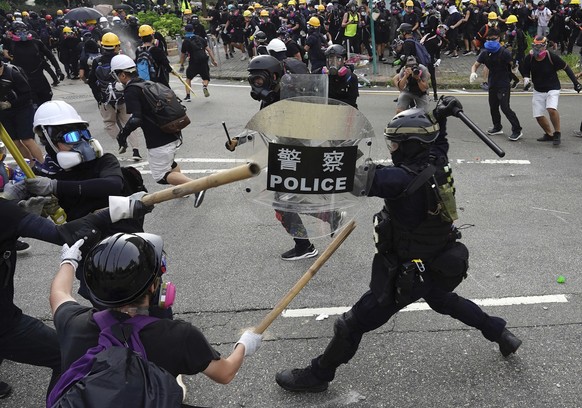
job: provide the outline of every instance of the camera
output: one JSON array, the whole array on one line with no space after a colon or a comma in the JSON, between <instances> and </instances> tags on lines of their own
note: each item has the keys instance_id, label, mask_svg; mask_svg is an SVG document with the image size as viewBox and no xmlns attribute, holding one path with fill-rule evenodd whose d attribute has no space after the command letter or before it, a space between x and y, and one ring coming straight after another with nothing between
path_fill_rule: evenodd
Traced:
<instances>
[{"instance_id":1,"label":"camera","mask_svg":"<svg viewBox=\"0 0 582 408\"><path fill-rule=\"evenodd\" d=\"M419 67L413 67L412 71L414 76L419 76L421 73L421 71Z\"/></svg>"}]
</instances>

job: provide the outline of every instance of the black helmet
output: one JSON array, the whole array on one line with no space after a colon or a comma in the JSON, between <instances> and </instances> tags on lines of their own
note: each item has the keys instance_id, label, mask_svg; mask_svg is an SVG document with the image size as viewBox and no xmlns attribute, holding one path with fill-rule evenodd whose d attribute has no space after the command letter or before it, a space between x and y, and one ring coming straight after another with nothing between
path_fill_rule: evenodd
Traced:
<instances>
[{"instance_id":1,"label":"black helmet","mask_svg":"<svg viewBox=\"0 0 582 408\"><path fill-rule=\"evenodd\" d=\"M413 26L411 24L407 23L403 23L398 27L398 31L404 33L412 33Z\"/></svg>"},{"instance_id":2,"label":"black helmet","mask_svg":"<svg viewBox=\"0 0 582 408\"><path fill-rule=\"evenodd\" d=\"M118 307L129 304L139 299L162 273L163 243L162 238L156 235L147 233L128 234L118 233L103 240L91 249L85 260L84 267L85 278L91 297L96 304L109 308Z\"/></svg>"},{"instance_id":3,"label":"black helmet","mask_svg":"<svg viewBox=\"0 0 582 408\"><path fill-rule=\"evenodd\" d=\"M343 46L336 44L334 44L330 46L325 50L325 56L334 56L332 55L339 56L345 56L346 54L346 50Z\"/></svg>"},{"instance_id":4,"label":"black helmet","mask_svg":"<svg viewBox=\"0 0 582 408\"><path fill-rule=\"evenodd\" d=\"M250 62L247 69L251 74L255 71L259 70L264 71L268 71L272 79L274 73L278 81L283 75L283 67L280 61L276 58L272 56L268 55L260 55L253 58Z\"/></svg>"},{"instance_id":5,"label":"black helmet","mask_svg":"<svg viewBox=\"0 0 582 408\"><path fill-rule=\"evenodd\" d=\"M254 36L257 43L262 44L266 43L267 39L267 34L262 31L257 31Z\"/></svg>"},{"instance_id":6,"label":"black helmet","mask_svg":"<svg viewBox=\"0 0 582 408\"><path fill-rule=\"evenodd\" d=\"M438 123L433 123L427 112L420 108L412 108L404 111L394 116L387 126L384 132L384 136L391 142L404 142L412 140L427 144L434 142L439 134L439 127Z\"/></svg>"}]
</instances>

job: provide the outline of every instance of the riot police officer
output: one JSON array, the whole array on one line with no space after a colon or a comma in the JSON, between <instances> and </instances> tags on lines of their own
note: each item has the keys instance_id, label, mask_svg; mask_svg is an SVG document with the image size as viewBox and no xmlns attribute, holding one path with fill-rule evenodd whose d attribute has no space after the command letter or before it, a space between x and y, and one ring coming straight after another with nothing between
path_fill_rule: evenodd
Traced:
<instances>
[{"instance_id":1,"label":"riot police officer","mask_svg":"<svg viewBox=\"0 0 582 408\"><path fill-rule=\"evenodd\" d=\"M446 118L462 109L458 100L448 96L438 104L432 115L418 108L403 111L390 121L385 131L386 140L395 166L385 167L366 164L374 170L366 172L369 177L359 180L356 176L354 193L384 198L384 208L375 217L375 231L378 235L377 250L373 260L370 288L355 304L335 322L334 335L323 354L312 360L310 365L303 369L286 369L276 374L276 381L285 390L300 392L321 392L327 389L339 366L347 363L355 354L363 335L382 326L397 312L422 297L432 309L480 330L487 340L498 343L503 356L507 357L519 348L522 342L507 329L505 320L487 314L472 302L457 295L453 290L465 277L468 266L468 249L457 240L453 223L455 207L442 202L452 199L452 185L442 191L440 185L447 160Z\"/></svg>"}]
</instances>

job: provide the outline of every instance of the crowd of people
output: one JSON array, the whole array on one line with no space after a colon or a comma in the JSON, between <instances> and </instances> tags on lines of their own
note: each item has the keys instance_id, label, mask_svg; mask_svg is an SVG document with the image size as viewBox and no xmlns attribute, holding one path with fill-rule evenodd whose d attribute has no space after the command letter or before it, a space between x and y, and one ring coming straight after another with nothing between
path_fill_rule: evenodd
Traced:
<instances>
[{"instance_id":1,"label":"crowd of people","mask_svg":"<svg viewBox=\"0 0 582 408\"><path fill-rule=\"evenodd\" d=\"M179 129L168 133L152 120L153 113L143 93L146 79L168 87L170 74L179 75L169 63L166 39L123 7L99 19L66 20L67 10L1 12L0 121L37 176L20 182L13 181L13 171L2 163L7 147L0 145L1 216L10 227L0 233L1 306L0 358L52 368L48 397L53 403L65 394L56 381L86 350L96 344L103 326L95 324L96 309L108 310L118 323L130 324L142 313L157 317L140 337L152 361L173 375L203 373L217 382L230 383L243 362L261 345L261 334L245 332L228 358L221 357L196 327L172 321L171 303L160 299L172 291L161 280L166 268L162 238L143 232L143 218L153 209L139 201L144 192L132 185L115 155L105 152L74 107L62 101L52 101L52 89L65 79L85 81L95 99L106 133L118 143L118 154L130 153L131 160L141 161L140 143L145 142L152 176L156 183L178 185L192 181L181 172L175 158L183 138ZM560 146L561 135L558 105L560 82L556 72L564 69L578 93L582 88L578 78L560 55L572 54L582 27L579 0L541 2L465 0L455 3L439 0L429 3L374 0L372 8L352 1L324 3L290 0L286 3L225 4L198 14L187 1L171 4L132 4L136 11L150 10L182 16L184 34L180 49L179 71L185 73L186 102L190 100L192 80L200 75L204 97L209 97L210 65L218 65L209 37L221 44L225 59L247 59L252 98L261 102L260 109L280 101L281 80L285 74L324 74L329 78L329 96L357 109L358 85L350 55L367 56L399 67L392 81L400 92L395 113L384 134L395 166L387 167L373 165L364 195L384 198L385 206L377 216L378 250L373 261L371 287L353 307L338 319L330 345L307 368L281 371L275 379L282 388L293 391L324 392L339 367L354 357L363 334L380 327L406 305L423 297L433 309L479 329L487 340L498 343L504 357L516 352L522 342L508 330L504 319L487 315L476 304L453 293L466 274L468 251L459 243L452 213L445 217L429 210L445 205L428 180L452 179L447 171L446 121L463 109L456 98L443 98L432 111L427 100L431 87L437 100L436 68L443 58L477 55L469 81L477 81L477 70L484 65L484 86L488 91L493 125L488 134L502 134L500 108L512 125L511 141L523 137L520 121L510 107L510 90L518 85L520 72L526 90L533 84L533 114L545 134L536 140ZM57 331L25 314L13 303L17 245L22 235L63 246L62 262L51 288L51 306ZM295 239L295 246L281 255L283 260L300 260L318 255L298 214L277 210L276 217ZM41 216L57 204L69 214L68 223L57 227ZM157 333L170 330L177 334L167 352L155 354ZM344 214L334 211L319 215L334 234ZM80 282L79 294L91 302L94 308L78 305L71 293L75 276ZM235 137L225 145L230 152L246 141ZM10 386L0 381L0 399L10 393ZM452 258L457 263L454 275L445 275ZM123 280L117 275L124 267L134 278ZM100 262L112 252L117 253L116 263ZM194 207L201 205L205 191L195 195ZM195 340L186 350L179 342L184 338ZM69 333L83 336L83 341L73 344ZM23 348L35 348L35 353L22 352Z\"/></svg>"}]
</instances>

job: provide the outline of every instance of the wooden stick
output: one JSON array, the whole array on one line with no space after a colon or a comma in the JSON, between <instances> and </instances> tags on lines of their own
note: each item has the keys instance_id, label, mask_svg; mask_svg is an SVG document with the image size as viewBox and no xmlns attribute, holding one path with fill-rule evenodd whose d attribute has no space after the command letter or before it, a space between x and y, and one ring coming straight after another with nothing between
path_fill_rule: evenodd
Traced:
<instances>
[{"instance_id":1,"label":"wooden stick","mask_svg":"<svg viewBox=\"0 0 582 408\"><path fill-rule=\"evenodd\" d=\"M146 195L141 200L144 204L151 205L181 197L226 184L256 176L261 172L259 165L253 162L252 162L226 170L179 185Z\"/></svg>"},{"instance_id":2,"label":"wooden stick","mask_svg":"<svg viewBox=\"0 0 582 408\"><path fill-rule=\"evenodd\" d=\"M278 303L253 330L256 334L262 334L270 325L283 311L295 297L306 285L317 272L325 263L355 228L355 221L352 220L333 240L322 254L312 265L307 271Z\"/></svg>"}]
</instances>

